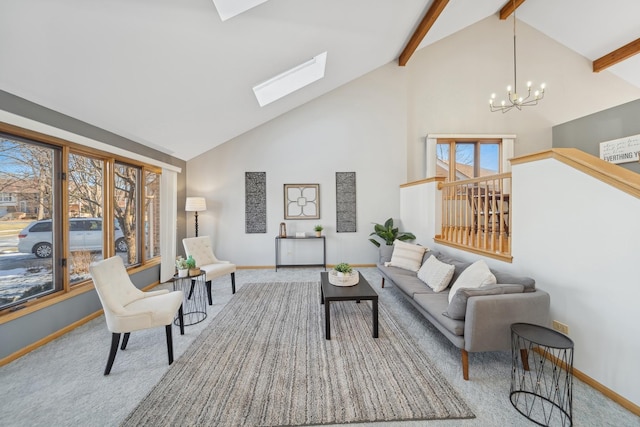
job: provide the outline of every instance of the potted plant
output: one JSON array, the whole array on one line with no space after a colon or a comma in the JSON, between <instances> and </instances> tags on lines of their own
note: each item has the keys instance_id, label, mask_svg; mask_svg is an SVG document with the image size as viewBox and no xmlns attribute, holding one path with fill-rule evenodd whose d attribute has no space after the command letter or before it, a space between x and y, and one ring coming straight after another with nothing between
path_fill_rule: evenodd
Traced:
<instances>
[{"instance_id":1,"label":"potted plant","mask_svg":"<svg viewBox=\"0 0 640 427\"><path fill-rule=\"evenodd\" d=\"M369 236L375 236L382 240L386 245L382 245L379 241L372 238L369 239L374 245L380 249L380 260L390 260L393 248L393 244L395 240L405 241L410 240L415 240L415 235L409 232L400 232L398 227L394 227L394 223L392 218L389 218L383 225L379 224L374 224L374 230Z\"/></svg>"},{"instance_id":2,"label":"potted plant","mask_svg":"<svg viewBox=\"0 0 640 427\"><path fill-rule=\"evenodd\" d=\"M334 269L337 273L337 275L341 277L342 276L350 275L351 274L353 270L351 266L347 263L338 263L334 268Z\"/></svg>"},{"instance_id":3,"label":"potted plant","mask_svg":"<svg viewBox=\"0 0 640 427\"><path fill-rule=\"evenodd\" d=\"M196 262L194 258L193 258L190 254L186 260L186 263L189 271L189 275L191 276L195 276L200 274L200 269L196 267Z\"/></svg>"},{"instance_id":4,"label":"potted plant","mask_svg":"<svg viewBox=\"0 0 640 427\"><path fill-rule=\"evenodd\" d=\"M178 277L188 277L189 267L186 259L181 256L178 256L176 260L176 267L178 271Z\"/></svg>"},{"instance_id":5,"label":"potted plant","mask_svg":"<svg viewBox=\"0 0 640 427\"><path fill-rule=\"evenodd\" d=\"M316 237L321 237L322 232L323 228L323 226L319 224L318 224L314 226L314 230L316 233Z\"/></svg>"}]
</instances>

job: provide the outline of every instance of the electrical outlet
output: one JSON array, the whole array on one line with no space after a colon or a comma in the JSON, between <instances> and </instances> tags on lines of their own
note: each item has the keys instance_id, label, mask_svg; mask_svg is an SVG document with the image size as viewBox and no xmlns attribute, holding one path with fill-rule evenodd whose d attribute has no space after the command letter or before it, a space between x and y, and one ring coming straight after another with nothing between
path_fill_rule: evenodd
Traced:
<instances>
[{"instance_id":1,"label":"electrical outlet","mask_svg":"<svg viewBox=\"0 0 640 427\"><path fill-rule=\"evenodd\" d=\"M569 329L568 325L562 323L556 320L553 320L553 329L554 329L566 335L570 334L569 333Z\"/></svg>"}]
</instances>

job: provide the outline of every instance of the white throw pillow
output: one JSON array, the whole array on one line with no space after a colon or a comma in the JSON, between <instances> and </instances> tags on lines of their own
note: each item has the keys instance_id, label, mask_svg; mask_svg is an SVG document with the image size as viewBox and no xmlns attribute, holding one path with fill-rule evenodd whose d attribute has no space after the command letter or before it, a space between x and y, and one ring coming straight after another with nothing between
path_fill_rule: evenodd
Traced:
<instances>
[{"instance_id":1,"label":"white throw pillow","mask_svg":"<svg viewBox=\"0 0 640 427\"><path fill-rule=\"evenodd\" d=\"M417 277L428 285L435 292L439 292L447 288L454 274L455 266L447 264L438 260L435 256L431 255L420 268L417 274Z\"/></svg>"},{"instance_id":2,"label":"white throw pillow","mask_svg":"<svg viewBox=\"0 0 640 427\"><path fill-rule=\"evenodd\" d=\"M457 279L451 288L448 297L449 303L451 302L456 291L460 288L476 288L487 285L496 284L497 281L484 260L478 260L464 270Z\"/></svg>"},{"instance_id":3,"label":"white throw pillow","mask_svg":"<svg viewBox=\"0 0 640 427\"><path fill-rule=\"evenodd\" d=\"M394 240L394 249L392 255L391 260L389 265L417 272L421 266L424 253L427 249L426 247L407 243L398 240Z\"/></svg>"}]
</instances>

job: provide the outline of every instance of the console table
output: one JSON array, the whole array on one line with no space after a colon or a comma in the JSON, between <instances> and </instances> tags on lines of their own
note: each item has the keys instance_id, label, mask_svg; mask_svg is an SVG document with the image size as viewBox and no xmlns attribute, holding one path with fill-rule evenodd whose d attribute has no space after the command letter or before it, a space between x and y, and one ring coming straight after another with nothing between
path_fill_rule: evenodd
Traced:
<instances>
[{"instance_id":1,"label":"console table","mask_svg":"<svg viewBox=\"0 0 640 427\"><path fill-rule=\"evenodd\" d=\"M326 243L325 236L316 237L316 236L295 237L295 236L288 237L284 237L277 236L275 239L275 271L277 271L279 267L323 267L326 271ZM280 242L283 240L311 241L316 241L322 243L322 248L323 260L322 264L280 264Z\"/></svg>"}]
</instances>

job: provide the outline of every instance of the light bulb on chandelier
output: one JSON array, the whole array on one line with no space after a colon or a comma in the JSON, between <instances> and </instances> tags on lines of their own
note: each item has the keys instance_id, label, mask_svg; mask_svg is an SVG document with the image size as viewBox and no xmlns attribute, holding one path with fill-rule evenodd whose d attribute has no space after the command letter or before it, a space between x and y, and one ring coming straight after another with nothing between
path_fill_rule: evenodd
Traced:
<instances>
[{"instance_id":1,"label":"light bulb on chandelier","mask_svg":"<svg viewBox=\"0 0 640 427\"><path fill-rule=\"evenodd\" d=\"M516 53L516 11L515 0L513 0L513 16L514 20L513 25L513 53L514 79L513 93L511 85L507 86L507 97L508 101L502 100L499 105L495 105L496 94L493 93L489 101L490 110L493 112L499 111L505 113L516 107L519 111L523 107L534 106L538 104L538 102L544 98L546 84L542 83L539 88L532 93L532 81L527 81L527 92L525 98L517 93L517 76Z\"/></svg>"}]
</instances>

